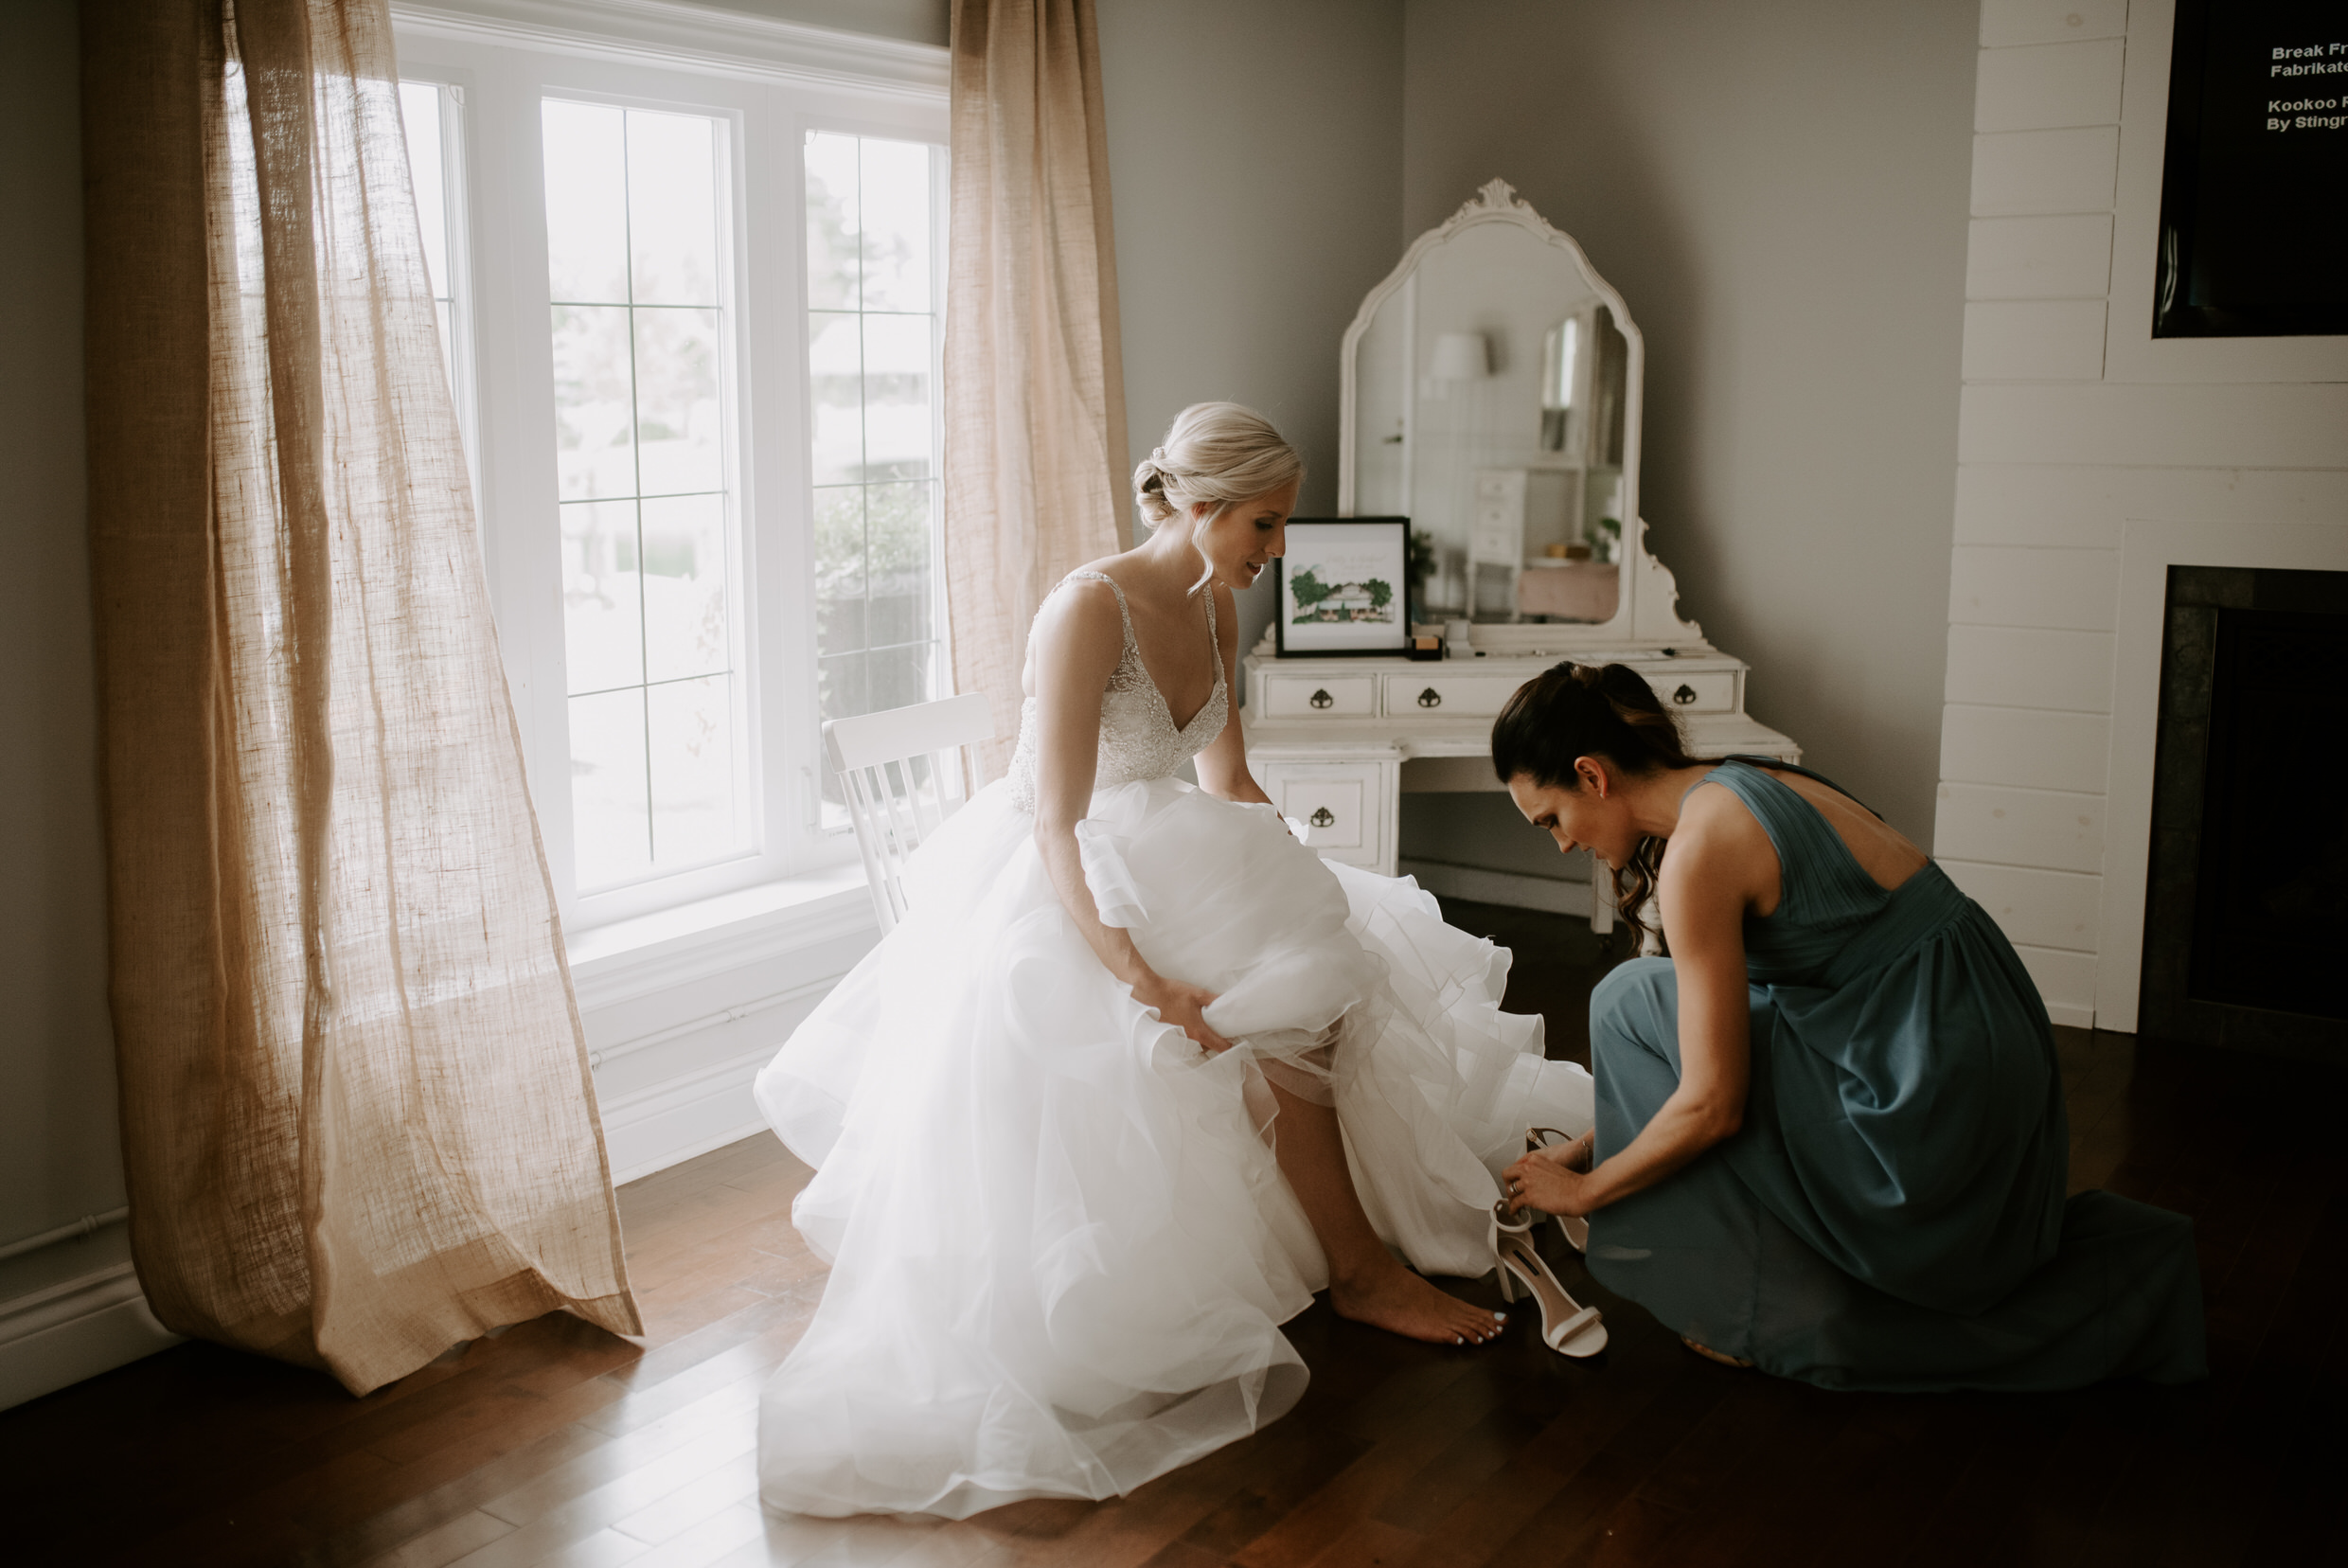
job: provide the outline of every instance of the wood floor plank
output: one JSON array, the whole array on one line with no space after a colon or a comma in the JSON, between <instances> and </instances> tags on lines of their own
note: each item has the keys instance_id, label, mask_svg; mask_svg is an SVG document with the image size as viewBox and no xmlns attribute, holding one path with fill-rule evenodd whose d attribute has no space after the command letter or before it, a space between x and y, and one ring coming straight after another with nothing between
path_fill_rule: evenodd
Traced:
<instances>
[{"instance_id":1,"label":"wood floor plank","mask_svg":"<svg viewBox=\"0 0 2348 1568\"><path fill-rule=\"evenodd\" d=\"M1311 1440L1291 1445L1291 1452L1275 1462L1259 1464L1241 1486L1183 1533L1181 1541L1220 1561L1228 1560L1276 1526L1301 1502L1318 1492L1362 1455L1369 1445L1342 1433L1299 1425L1298 1429L1311 1434Z\"/></svg>"},{"instance_id":2,"label":"wood floor plank","mask_svg":"<svg viewBox=\"0 0 2348 1568\"><path fill-rule=\"evenodd\" d=\"M465 1568L530 1568L690 1484L708 1471L753 1450L756 1431L709 1434L614 1475L586 1489L543 1506L544 1498L533 1496L517 1505L506 1499L494 1500L483 1510L518 1524L517 1530L457 1560Z\"/></svg>"},{"instance_id":3,"label":"wood floor plank","mask_svg":"<svg viewBox=\"0 0 2348 1568\"><path fill-rule=\"evenodd\" d=\"M1589 1457L1494 1555L1497 1560L1561 1560L1580 1552L1604 1529L1607 1519L1696 1431L1730 1392L1723 1380L1707 1375L1718 1369L1704 1363L1704 1373L1689 1369L1671 1375L1654 1398L1607 1443Z\"/></svg>"},{"instance_id":4,"label":"wood floor plank","mask_svg":"<svg viewBox=\"0 0 2348 1568\"><path fill-rule=\"evenodd\" d=\"M720 1389L665 1417L619 1436L608 1438L575 1458L484 1503L485 1510L514 1523L526 1523L614 1481L684 1451L733 1444L755 1434L756 1389L738 1382Z\"/></svg>"},{"instance_id":5,"label":"wood floor plank","mask_svg":"<svg viewBox=\"0 0 2348 1568\"><path fill-rule=\"evenodd\" d=\"M755 1298L733 1314L650 1344L642 1357L607 1374L614 1383L631 1392L654 1387L756 1335L785 1325L803 1326L813 1310L813 1296L791 1295Z\"/></svg>"},{"instance_id":6,"label":"wood floor plank","mask_svg":"<svg viewBox=\"0 0 2348 1568\"><path fill-rule=\"evenodd\" d=\"M1487 1379L1466 1375L1463 1369L1444 1368L1450 1379L1435 1385L1430 1397L1415 1383L1410 1418L1396 1431L1348 1425L1347 1430L1366 1441L1362 1452L1312 1491L1295 1500L1281 1517L1231 1556L1243 1568L1292 1568L1319 1559L1330 1541L1348 1536L1405 1482L1491 1409L1497 1396ZM1418 1540L1417 1533L1379 1522L1365 1537Z\"/></svg>"},{"instance_id":7,"label":"wood floor plank","mask_svg":"<svg viewBox=\"0 0 2348 1568\"><path fill-rule=\"evenodd\" d=\"M481 1546L512 1532L517 1526L473 1508L413 1537L383 1554L364 1559L367 1568L442 1568Z\"/></svg>"},{"instance_id":8,"label":"wood floor plank","mask_svg":"<svg viewBox=\"0 0 2348 1568\"><path fill-rule=\"evenodd\" d=\"M639 1540L655 1544L668 1541L744 1500L755 1500L759 1488L755 1449L722 1464L681 1488L614 1522L613 1527Z\"/></svg>"},{"instance_id":9,"label":"wood floor plank","mask_svg":"<svg viewBox=\"0 0 2348 1568\"><path fill-rule=\"evenodd\" d=\"M1672 1375L1646 1370L1645 1374L1599 1380L1574 1404L1422 1534L1425 1541L1408 1560L1413 1568L1479 1568L1485 1563L1503 1560L1529 1525L1585 1468L1630 1430L1668 1393ZM1617 1347L1610 1346L1606 1357L1613 1361Z\"/></svg>"},{"instance_id":10,"label":"wood floor plank","mask_svg":"<svg viewBox=\"0 0 2348 1568\"><path fill-rule=\"evenodd\" d=\"M367 1561L478 1509L480 1504L603 1443L608 1435L577 1421L532 1441L522 1442L478 1463L465 1464L477 1455L451 1454L454 1474L437 1482L413 1469L402 1472L404 1495L395 1504L326 1535L302 1557L303 1568L341 1568Z\"/></svg>"},{"instance_id":11,"label":"wood floor plank","mask_svg":"<svg viewBox=\"0 0 2348 1568\"><path fill-rule=\"evenodd\" d=\"M1620 1568L1663 1560L1658 1555L1663 1543L1672 1538L1685 1523L1688 1516L1681 1509L1663 1505L1634 1490L1602 1517L1597 1529L1586 1535L1574 1549L1555 1559L1562 1568Z\"/></svg>"},{"instance_id":12,"label":"wood floor plank","mask_svg":"<svg viewBox=\"0 0 2348 1568\"><path fill-rule=\"evenodd\" d=\"M712 1568L795 1568L819 1563L825 1555L846 1537L854 1522L806 1518L781 1518L769 1514L762 1519L760 1535L716 1559Z\"/></svg>"},{"instance_id":13,"label":"wood floor plank","mask_svg":"<svg viewBox=\"0 0 2348 1568\"><path fill-rule=\"evenodd\" d=\"M1762 1539L1804 1526L1801 1523L1819 1506L1835 1506L1835 1499L1817 1485L1818 1458L1858 1414L1843 1398L1809 1389L1790 1390L1757 1378L1715 1414L1734 1417L1741 1411L1748 1418L1734 1427L1739 1449L1725 1469L1714 1469L1722 1452L1693 1434L1632 1493L1633 1500L1651 1494L1686 1510L1653 1548L1650 1559L1678 1568L1721 1568L1742 1561ZM1720 1431L1711 1417L1699 1432Z\"/></svg>"},{"instance_id":14,"label":"wood floor plank","mask_svg":"<svg viewBox=\"0 0 2348 1568\"><path fill-rule=\"evenodd\" d=\"M1371 1517L1357 1519L1306 1562L1307 1568L1362 1568L1366 1565L1392 1565L1409 1561L1424 1543L1419 1535Z\"/></svg>"},{"instance_id":15,"label":"wood floor plank","mask_svg":"<svg viewBox=\"0 0 2348 1568\"><path fill-rule=\"evenodd\" d=\"M668 1376L649 1384L632 1382L611 1402L584 1420L612 1435L623 1434L739 1381L761 1386L802 1335L811 1306L783 1313L779 1322L764 1308L748 1310L724 1326L742 1336L734 1340L710 1339L699 1346L709 1352L700 1361L674 1368Z\"/></svg>"},{"instance_id":16,"label":"wood floor plank","mask_svg":"<svg viewBox=\"0 0 2348 1568\"><path fill-rule=\"evenodd\" d=\"M1904 1559L1919 1546L1926 1527L1989 1437L1988 1402L1975 1395L1936 1399L1903 1396L1888 1408L1879 1422L1884 1439L1856 1474L1850 1502L1820 1521L1815 1562L1870 1565Z\"/></svg>"}]
</instances>

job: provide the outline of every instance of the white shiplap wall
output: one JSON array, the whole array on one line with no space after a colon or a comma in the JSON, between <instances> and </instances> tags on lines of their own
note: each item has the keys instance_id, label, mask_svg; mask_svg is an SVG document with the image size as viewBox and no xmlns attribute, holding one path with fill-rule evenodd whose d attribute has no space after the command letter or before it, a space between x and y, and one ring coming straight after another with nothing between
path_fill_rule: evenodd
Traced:
<instances>
[{"instance_id":1,"label":"white shiplap wall","mask_svg":"<svg viewBox=\"0 0 2348 1568\"><path fill-rule=\"evenodd\" d=\"M2348 339L2152 341L2148 325L2173 0L1984 0L1982 11L1946 697L1935 850L1949 874L1999 919L2029 966L2057 1024L2134 1027L2137 933L2104 905L2109 878L2139 890L2144 846L2135 810L2108 836L2109 797L2142 797L2152 761L2147 745L2113 749L2114 688L2131 689L2117 661L2145 656L2118 636L2131 527L2165 520L2202 523L2216 564L2231 532L2292 524L2348 550Z\"/></svg>"}]
</instances>

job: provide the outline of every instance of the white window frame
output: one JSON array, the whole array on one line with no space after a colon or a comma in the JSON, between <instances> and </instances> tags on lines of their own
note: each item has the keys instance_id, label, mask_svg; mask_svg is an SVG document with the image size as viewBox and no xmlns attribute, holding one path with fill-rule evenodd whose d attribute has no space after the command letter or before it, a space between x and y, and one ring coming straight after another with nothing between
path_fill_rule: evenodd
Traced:
<instances>
[{"instance_id":1,"label":"white window frame","mask_svg":"<svg viewBox=\"0 0 2348 1568\"><path fill-rule=\"evenodd\" d=\"M450 344L444 346L452 381L451 393L472 482L476 520L480 511L478 419L472 325L474 280L471 274L470 204L467 187L466 81L446 72L420 70L401 73L400 82L426 82L436 87L437 132L442 154L441 180L447 275L451 292Z\"/></svg>"},{"instance_id":2,"label":"white window frame","mask_svg":"<svg viewBox=\"0 0 2348 1568\"><path fill-rule=\"evenodd\" d=\"M763 887L787 900L792 882L834 889L856 858L851 839L821 825L809 441L804 135L811 129L945 144L948 136L943 50L634 0L574 0L560 8L532 0L476 0L470 10L393 7L401 78L459 87L464 228L450 230L471 306L454 355L469 367L471 443L490 592L525 760L565 928L576 933L666 916L692 906L732 907ZM734 593L756 608L741 627L753 732L754 851L713 865L582 897L573 875L572 815L541 133L541 102L547 98L712 116L728 123L733 240L728 374L735 416L728 462L737 522Z\"/></svg>"},{"instance_id":3,"label":"white window frame","mask_svg":"<svg viewBox=\"0 0 2348 1568\"><path fill-rule=\"evenodd\" d=\"M943 532L943 472L932 475L938 488L931 545L932 624L937 648L939 697L952 694L952 649L949 641ZM933 450L942 454L944 446L943 360L947 279L943 252L931 270L931 314L939 327L934 338L930 370L933 394L930 404ZM798 221L804 224L806 201L805 137L814 132L885 139L905 137L904 130L888 122L810 115L802 116L793 144L802 150L798 170ZM809 829L843 846L842 864L852 840L845 808L827 822L818 782L811 776L804 803ZM801 386L804 395L811 380L808 321L811 309L804 272L805 257L802 249L798 297ZM934 235L946 235L951 199L947 182L940 179L933 189L931 220ZM809 514L808 570L812 574L812 518ZM947 146L943 128L931 141L942 151Z\"/></svg>"}]
</instances>

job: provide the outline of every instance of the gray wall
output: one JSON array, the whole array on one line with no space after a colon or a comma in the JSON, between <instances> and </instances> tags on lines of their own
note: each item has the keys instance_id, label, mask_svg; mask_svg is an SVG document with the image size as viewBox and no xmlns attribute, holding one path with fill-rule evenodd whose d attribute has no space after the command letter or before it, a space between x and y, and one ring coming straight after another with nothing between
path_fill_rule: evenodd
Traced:
<instances>
[{"instance_id":1,"label":"gray wall","mask_svg":"<svg viewBox=\"0 0 2348 1568\"><path fill-rule=\"evenodd\" d=\"M1299 512L1329 516L1336 502L1340 340L1361 298L1401 254L1403 14L1396 0L1097 0L1115 230L1130 448L1135 461L1155 446L1181 407L1208 399L1233 399L1264 412L1303 450L1309 468ZM1269 583L1242 596L1244 647L1251 646L1270 618Z\"/></svg>"},{"instance_id":2,"label":"gray wall","mask_svg":"<svg viewBox=\"0 0 2348 1568\"><path fill-rule=\"evenodd\" d=\"M80 206L76 9L71 0L19 0L0 27L0 210L6 214L10 241L0 249L0 294L18 303L0 316L0 1244L122 1203L110 1026L105 1001L103 864L97 793L96 720L83 474ZM117 1234L0 1263L0 1300L96 1266L95 1248L120 1256Z\"/></svg>"},{"instance_id":3,"label":"gray wall","mask_svg":"<svg viewBox=\"0 0 2348 1568\"><path fill-rule=\"evenodd\" d=\"M1643 505L1657 555L1676 572L1687 614L1718 644L1752 662L1751 711L1805 744L1807 759L1926 844L1933 825L1943 686L1978 0L1777 0L1760 7L1704 0L1409 0L1405 54L1404 227L1413 235L1439 223L1493 175L1504 177L1555 225L1574 236L1627 300L1648 343Z\"/></svg>"}]
</instances>

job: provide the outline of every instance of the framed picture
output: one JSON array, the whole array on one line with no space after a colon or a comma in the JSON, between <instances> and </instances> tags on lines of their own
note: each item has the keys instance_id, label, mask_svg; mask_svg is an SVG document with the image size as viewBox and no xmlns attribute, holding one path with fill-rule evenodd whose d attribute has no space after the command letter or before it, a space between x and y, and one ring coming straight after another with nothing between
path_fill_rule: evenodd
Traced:
<instances>
[{"instance_id":1,"label":"framed picture","mask_svg":"<svg viewBox=\"0 0 2348 1568\"><path fill-rule=\"evenodd\" d=\"M1409 649L1411 615L1408 559L1409 519L1399 517L1289 520L1286 531L1286 556L1274 562L1276 652L1281 657L1402 654Z\"/></svg>"}]
</instances>

